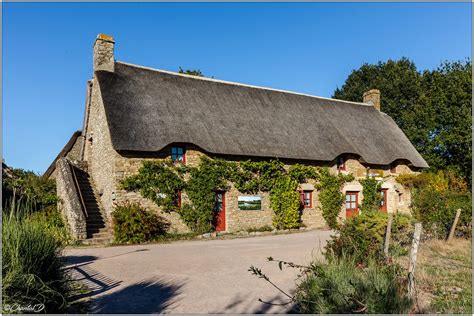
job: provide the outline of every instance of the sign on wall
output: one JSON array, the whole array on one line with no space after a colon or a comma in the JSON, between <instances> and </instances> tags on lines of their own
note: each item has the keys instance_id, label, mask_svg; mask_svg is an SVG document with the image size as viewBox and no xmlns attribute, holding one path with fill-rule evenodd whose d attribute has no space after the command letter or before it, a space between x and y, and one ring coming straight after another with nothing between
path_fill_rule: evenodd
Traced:
<instances>
[{"instance_id":1,"label":"sign on wall","mask_svg":"<svg viewBox=\"0 0 474 316\"><path fill-rule=\"evenodd\" d=\"M261 197L259 196L238 196L238 206L239 210L261 210Z\"/></svg>"}]
</instances>

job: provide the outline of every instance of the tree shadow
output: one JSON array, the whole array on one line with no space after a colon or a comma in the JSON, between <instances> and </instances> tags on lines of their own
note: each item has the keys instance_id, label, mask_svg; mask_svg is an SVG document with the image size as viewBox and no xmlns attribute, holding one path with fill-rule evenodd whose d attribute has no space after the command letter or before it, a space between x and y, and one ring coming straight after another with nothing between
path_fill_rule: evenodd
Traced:
<instances>
[{"instance_id":1,"label":"tree shadow","mask_svg":"<svg viewBox=\"0 0 474 316\"><path fill-rule=\"evenodd\" d=\"M107 294L102 295L91 300L91 313L138 313L142 314L147 313L161 313L178 302L177 297L181 292L181 288L184 286L184 282L175 282L167 281L161 278L155 277L156 278L146 279L134 284L125 287Z\"/></svg>"},{"instance_id":2,"label":"tree shadow","mask_svg":"<svg viewBox=\"0 0 474 316\"><path fill-rule=\"evenodd\" d=\"M65 263L69 265L76 265L85 263L89 263L98 259L98 258L99 257L86 255L87 256L65 256L64 259Z\"/></svg>"}]
</instances>

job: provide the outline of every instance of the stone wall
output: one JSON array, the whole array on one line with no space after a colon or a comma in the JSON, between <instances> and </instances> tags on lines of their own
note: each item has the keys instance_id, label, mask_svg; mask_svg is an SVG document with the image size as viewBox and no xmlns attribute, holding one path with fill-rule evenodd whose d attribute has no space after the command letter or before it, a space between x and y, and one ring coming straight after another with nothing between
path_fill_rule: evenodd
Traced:
<instances>
[{"instance_id":1,"label":"stone wall","mask_svg":"<svg viewBox=\"0 0 474 316\"><path fill-rule=\"evenodd\" d=\"M80 160L80 155L82 144L83 138L84 137L81 136L77 137L72 147L64 156L65 157L72 161L76 160ZM51 173L49 177L51 179L55 179L57 174L57 169L54 169Z\"/></svg>"},{"instance_id":2,"label":"stone wall","mask_svg":"<svg viewBox=\"0 0 474 316\"><path fill-rule=\"evenodd\" d=\"M57 194L59 199L58 208L66 222L74 239L80 239L78 240L86 239L87 234L86 229L86 219L82 209L82 205L75 185L69 163L67 158L61 158L56 162L57 178L56 176Z\"/></svg>"},{"instance_id":3,"label":"stone wall","mask_svg":"<svg viewBox=\"0 0 474 316\"><path fill-rule=\"evenodd\" d=\"M115 160L119 155L113 148L107 123L99 85L96 79L92 79L92 88L89 109L88 122L86 122L87 129L85 132L85 139L84 158L88 163L88 171L91 177L94 186L100 197L100 203L104 209L107 218L110 223L110 214L114 208L113 199L115 188L115 170L114 166Z\"/></svg>"}]
</instances>

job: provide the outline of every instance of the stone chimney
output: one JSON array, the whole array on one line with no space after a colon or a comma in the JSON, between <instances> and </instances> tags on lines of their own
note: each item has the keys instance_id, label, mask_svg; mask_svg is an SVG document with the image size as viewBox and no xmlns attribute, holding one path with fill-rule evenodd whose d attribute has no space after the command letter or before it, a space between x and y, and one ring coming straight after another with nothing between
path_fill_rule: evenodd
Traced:
<instances>
[{"instance_id":1,"label":"stone chimney","mask_svg":"<svg viewBox=\"0 0 474 316\"><path fill-rule=\"evenodd\" d=\"M363 103L365 103L369 104L373 106L378 110L380 111L380 91L377 89L371 89L363 94Z\"/></svg>"},{"instance_id":2,"label":"stone chimney","mask_svg":"<svg viewBox=\"0 0 474 316\"><path fill-rule=\"evenodd\" d=\"M103 70L107 71L114 72L114 45L115 43L112 36L107 35L103 34L99 34L96 38L94 45L93 52L93 68L94 72L99 70Z\"/></svg>"}]
</instances>

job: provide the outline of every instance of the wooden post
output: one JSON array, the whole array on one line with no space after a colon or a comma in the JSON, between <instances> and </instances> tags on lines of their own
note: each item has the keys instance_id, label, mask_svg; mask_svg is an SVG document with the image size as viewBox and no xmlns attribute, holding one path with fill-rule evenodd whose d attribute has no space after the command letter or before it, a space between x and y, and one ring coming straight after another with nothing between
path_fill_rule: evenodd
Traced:
<instances>
[{"instance_id":1,"label":"wooden post","mask_svg":"<svg viewBox=\"0 0 474 316\"><path fill-rule=\"evenodd\" d=\"M456 212L455 218L450 231L447 240L448 242L453 238L456 226L460 216L461 210L462 209L458 209Z\"/></svg>"},{"instance_id":2,"label":"wooden post","mask_svg":"<svg viewBox=\"0 0 474 316\"><path fill-rule=\"evenodd\" d=\"M409 261L408 274L408 295L412 298L414 297L415 291L415 278L414 278L416 263L417 253L421 235L422 227L421 223L416 223L415 228L410 255Z\"/></svg>"},{"instance_id":3,"label":"wooden post","mask_svg":"<svg viewBox=\"0 0 474 316\"><path fill-rule=\"evenodd\" d=\"M384 252L385 256L388 256L389 246L391 234L391 229L393 218L392 219L392 214L389 214L388 222L387 223L385 239L384 244Z\"/></svg>"}]
</instances>

